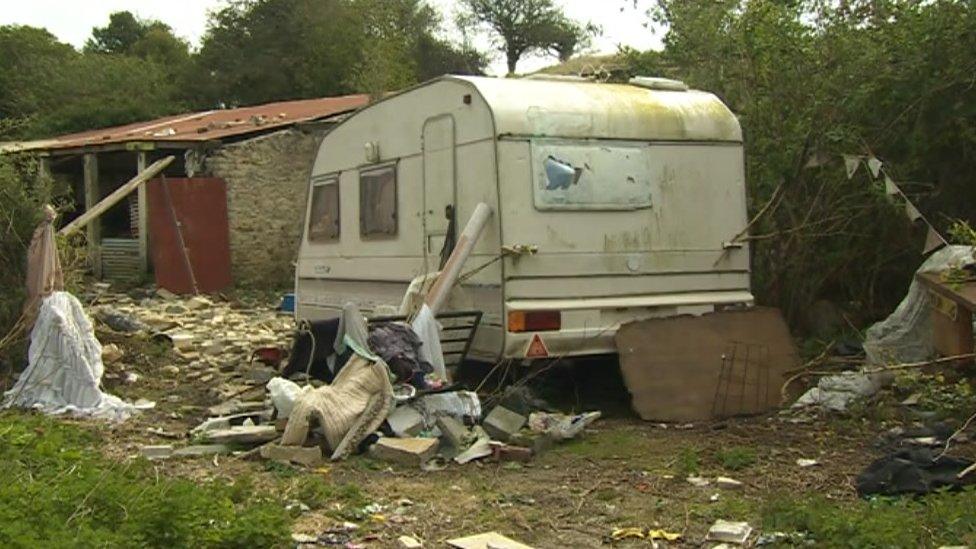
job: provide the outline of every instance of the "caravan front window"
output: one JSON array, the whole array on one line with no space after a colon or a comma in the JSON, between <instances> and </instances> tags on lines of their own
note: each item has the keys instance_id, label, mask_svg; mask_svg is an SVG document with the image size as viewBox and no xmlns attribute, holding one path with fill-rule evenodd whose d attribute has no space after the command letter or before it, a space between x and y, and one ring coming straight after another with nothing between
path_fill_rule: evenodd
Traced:
<instances>
[{"instance_id":1,"label":"caravan front window","mask_svg":"<svg viewBox=\"0 0 976 549\"><path fill-rule=\"evenodd\" d=\"M531 142L533 169L534 205L541 210L632 210L651 207L651 171L647 145L643 143L621 142L594 142L536 139Z\"/></svg>"},{"instance_id":2,"label":"caravan front window","mask_svg":"<svg viewBox=\"0 0 976 549\"><path fill-rule=\"evenodd\" d=\"M377 169L361 172L360 177L360 231L362 237L397 235L397 208L396 165L389 165Z\"/></svg>"},{"instance_id":3,"label":"caravan front window","mask_svg":"<svg viewBox=\"0 0 976 549\"><path fill-rule=\"evenodd\" d=\"M308 224L308 239L312 242L319 242L330 241L338 239L340 234L339 186L337 177L331 177L319 182L313 181L311 201L311 209Z\"/></svg>"}]
</instances>

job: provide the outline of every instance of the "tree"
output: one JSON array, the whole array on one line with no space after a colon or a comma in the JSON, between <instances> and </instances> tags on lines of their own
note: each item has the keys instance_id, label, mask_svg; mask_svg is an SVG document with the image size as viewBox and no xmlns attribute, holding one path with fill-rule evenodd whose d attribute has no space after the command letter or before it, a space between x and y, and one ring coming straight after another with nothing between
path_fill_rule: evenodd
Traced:
<instances>
[{"instance_id":1,"label":"tree","mask_svg":"<svg viewBox=\"0 0 976 549\"><path fill-rule=\"evenodd\" d=\"M581 26L567 18L560 9L555 6L552 0L462 0L466 11L461 14L460 19L461 25L483 25L500 38L497 48L504 53L509 74L515 73L518 61L526 54L536 51L555 51L561 56L571 56L597 29L592 25Z\"/></svg>"},{"instance_id":2,"label":"tree","mask_svg":"<svg viewBox=\"0 0 976 549\"><path fill-rule=\"evenodd\" d=\"M145 36L151 23L140 20L128 11L121 11L110 14L109 19L109 24L104 27L97 27L92 29L92 37L87 40L85 46L85 51L97 53L129 54L136 43Z\"/></svg>"},{"instance_id":3,"label":"tree","mask_svg":"<svg viewBox=\"0 0 976 549\"><path fill-rule=\"evenodd\" d=\"M78 58L79 54L69 45L59 42L54 36L44 29L25 26L1 26L0 31L0 120L24 118L57 108L64 100L64 90L60 89L61 74L66 66ZM22 125L3 128L10 135L22 135L30 129Z\"/></svg>"},{"instance_id":4,"label":"tree","mask_svg":"<svg viewBox=\"0 0 976 549\"><path fill-rule=\"evenodd\" d=\"M194 87L207 106L253 104L276 100L316 97L361 92L377 93L398 89L443 72L482 72L484 65L483 56L461 49L435 36L440 20L440 14L420 0L237 0L211 16L210 24L194 68Z\"/></svg>"},{"instance_id":5,"label":"tree","mask_svg":"<svg viewBox=\"0 0 976 549\"><path fill-rule=\"evenodd\" d=\"M557 56L560 62L565 62L590 45L592 37L600 32L600 28L591 23L582 25L562 16L561 18L554 22L548 30L550 36L545 40L547 44L546 49Z\"/></svg>"}]
</instances>

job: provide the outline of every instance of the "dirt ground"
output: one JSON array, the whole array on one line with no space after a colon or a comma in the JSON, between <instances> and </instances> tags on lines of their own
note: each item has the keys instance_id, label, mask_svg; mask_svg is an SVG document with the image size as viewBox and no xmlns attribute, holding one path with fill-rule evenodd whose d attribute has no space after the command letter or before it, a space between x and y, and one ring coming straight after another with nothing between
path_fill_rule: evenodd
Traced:
<instances>
[{"instance_id":1,"label":"dirt ground","mask_svg":"<svg viewBox=\"0 0 976 549\"><path fill-rule=\"evenodd\" d=\"M398 536L409 535L424 541L426 547L444 546L444 540L494 530L534 547L593 547L611 543L610 534L619 527L647 527L682 534L682 539L671 546L702 546L709 526L717 519L747 521L758 527L762 507L772 501L819 495L844 506L857 501L852 479L881 452L875 445L881 432L902 422L898 418L836 417L799 418L789 413L680 426L647 423L632 416L615 361L609 359L561 367L535 381L540 395L567 411L603 410L604 416L579 438L557 446L526 464L477 462L431 473L359 457L313 469L285 466L238 456L172 459L153 462L159 474L231 482L244 476L256 478L254 490L281 490L283 477L295 488L312 475L321 476L337 487L355 487L362 497L341 498L321 508L298 513L292 532L314 536L341 528L344 521L357 524L349 534L350 547L395 547ZM210 382L163 375L158 370L175 359L173 354L136 337L111 332L100 326L98 336L103 343L116 343L124 352L121 360L107 365L106 390L129 400L148 398L158 405L120 424L95 426L105 434L104 452L116 460L136 459L143 444L189 444L187 432L208 417L207 407L221 403ZM713 482L716 476L731 477L743 483L739 489L721 489ZM694 486L685 479L692 474L713 480L708 486ZM263 385L257 385L241 399L263 399ZM612 543L622 547L649 545L647 540L625 540ZM816 459L819 465L800 468L797 458ZM135 383L122 382L126 371L141 375Z\"/></svg>"}]
</instances>

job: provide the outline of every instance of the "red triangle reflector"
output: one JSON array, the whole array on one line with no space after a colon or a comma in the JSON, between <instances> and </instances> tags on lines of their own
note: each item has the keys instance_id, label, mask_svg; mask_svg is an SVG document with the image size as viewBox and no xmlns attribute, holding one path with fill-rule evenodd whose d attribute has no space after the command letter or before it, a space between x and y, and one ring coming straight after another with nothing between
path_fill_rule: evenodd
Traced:
<instances>
[{"instance_id":1,"label":"red triangle reflector","mask_svg":"<svg viewBox=\"0 0 976 549\"><path fill-rule=\"evenodd\" d=\"M545 344L538 334L534 334L527 348L525 355L526 358L544 358L549 356L549 352Z\"/></svg>"}]
</instances>

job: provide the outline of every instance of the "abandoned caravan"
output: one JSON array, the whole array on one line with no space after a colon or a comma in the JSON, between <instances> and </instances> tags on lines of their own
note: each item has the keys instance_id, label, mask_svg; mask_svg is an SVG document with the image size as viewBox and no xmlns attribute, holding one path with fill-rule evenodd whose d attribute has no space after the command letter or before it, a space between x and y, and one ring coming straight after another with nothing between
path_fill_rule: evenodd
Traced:
<instances>
[{"instance_id":1,"label":"abandoned caravan","mask_svg":"<svg viewBox=\"0 0 976 549\"><path fill-rule=\"evenodd\" d=\"M640 319L702 313L751 303L748 245L733 242L747 224L741 127L733 113L713 94L691 90L679 81L638 77L625 84L606 84L574 79L506 79L446 76L378 101L347 118L323 139L311 171L308 206L296 273L296 318L310 320L334 318L349 301L372 315L399 309L410 282L437 272L455 245L456 234L482 202L493 211L444 310L482 311L481 324L470 350L471 358L488 359L615 353L614 334L622 324Z\"/></svg>"}]
</instances>

